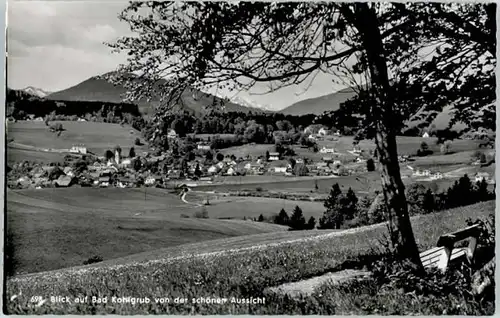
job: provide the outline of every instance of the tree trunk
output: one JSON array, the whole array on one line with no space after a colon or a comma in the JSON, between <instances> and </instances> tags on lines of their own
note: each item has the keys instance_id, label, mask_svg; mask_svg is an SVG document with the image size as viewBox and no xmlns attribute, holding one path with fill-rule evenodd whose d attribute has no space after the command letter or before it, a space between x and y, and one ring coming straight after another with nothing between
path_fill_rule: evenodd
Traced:
<instances>
[{"instance_id":1,"label":"tree trunk","mask_svg":"<svg viewBox=\"0 0 500 318\"><path fill-rule=\"evenodd\" d=\"M376 124L376 133L375 140L377 152L382 167L381 175L384 194L390 225L392 229L391 238L396 251L402 259L407 259L419 268L423 268L411 225L405 193L405 188L401 178L397 152L396 134L397 134L394 112L394 106L391 96L387 65L377 16L375 10L366 3L355 3L354 24L360 33L369 66L373 101L371 112Z\"/></svg>"}]
</instances>

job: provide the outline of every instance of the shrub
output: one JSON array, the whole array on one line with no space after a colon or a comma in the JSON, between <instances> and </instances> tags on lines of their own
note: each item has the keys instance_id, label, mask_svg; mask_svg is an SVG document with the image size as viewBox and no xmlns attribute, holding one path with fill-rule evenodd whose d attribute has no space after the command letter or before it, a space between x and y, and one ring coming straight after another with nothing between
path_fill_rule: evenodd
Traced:
<instances>
[{"instance_id":1,"label":"shrub","mask_svg":"<svg viewBox=\"0 0 500 318\"><path fill-rule=\"evenodd\" d=\"M180 217L183 218L190 218L190 216L185 214L181 214Z\"/></svg>"},{"instance_id":2,"label":"shrub","mask_svg":"<svg viewBox=\"0 0 500 318\"><path fill-rule=\"evenodd\" d=\"M101 256L95 255L83 262L83 265L87 265L95 263L102 262L103 260L103 258Z\"/></svg>"},{"instance_id":3,"label":"shrub","mask_svg":"<svg viewBox=\"0 0 500 318\"><path fill-rule=\"evenodd\" d=\"M451 152L451 141L446 141L440 146L440 150L442 154L447 154Z\"/></svg>"},{"instance_id":4,"label":"shrub","mask_svg":"<svg viewBox=\"0 0 500 318\"><path fill-rule=\"evenodd\" d=\"M134 145L139 146L143 145L142 144L139 138L135 138L134 143Z\"/></svg>"},{"instance_id":5,"label":"shrub","mask_svg":"<svg viewBox=\"0 0 500 318\"><path fill-rule=\"evenodd\" d=\"M208 213L208 212L205 206L204 205L201 209L201 211L197 211L194 213L194 217L196 218L207 219L209 218Z\"/></svg>"},{"instance_id":6,"label":"shrub","mask_svg":"<svg viewBox=\"0 0 500 318\"><path fill-rule=\"evenodd\" d=\"M263 222L264 220L264 218L263 214L260 214L257 220L259 222Z\"/></svg>"},{"instance_id":7,"label":"shrub","mask_svg":"<svg viewBox=\"0 0 500 318\"><path fill-rule=\"evenodd\" d=\"M261 192L263 191L263 188L259 186L257 188L256 186L256 191Z\"/></svg>"}]
</instances>

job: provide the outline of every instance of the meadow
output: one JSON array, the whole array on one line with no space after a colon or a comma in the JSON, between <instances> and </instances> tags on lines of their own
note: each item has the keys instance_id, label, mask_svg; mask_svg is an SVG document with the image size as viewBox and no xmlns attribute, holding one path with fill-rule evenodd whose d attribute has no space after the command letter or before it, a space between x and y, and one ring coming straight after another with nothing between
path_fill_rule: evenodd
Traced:
<instances>
[{"instance_id":1,"label":"meadow","mask_svg":"<svg viewBox=\"0 0 500 318\"><path fill-rule=\"evenodd\" d=\"M227 220L217 219L209 214L210 219L198 219L193 217L199 208L188 205L181 201L178 196L159 189L119 189L68 188L64 189L12 190L7 192L7 231L13 233L13 240L17 270L22 273L50 270L79 265L96 254L106 260L151 250L184 244L234 236L288 230L285 227L273 224L239 220ZM242 218L249 210L232 210L234 216ZM191 218L183 218L180 214L186 214ZM265 211L265 202L260 208Z\"/></svg>"},{"instance_id":2,"label":"meadow","mask_svg":"<svg viewBox=\"0 0 500 318\"><path fill-rule=\"evenodd\" d=\"M359 268L380 250L379 240L388 234L384 223L361 228L328 233L323 235L298 239L259 245L252 241L255 236L248 236L247 249L238 243L237 249L227 250L232 247L224 244L227 240L207 242L203 248L195 248L197 255L189 255L189 248L195 245L185 245L183 257L175 257L166 250L164 255L155 255L157 259L146 262L133 261L113 266L91 266L15 277L7 280L7 299L18 295L6 304L6 313L11 314L85 314L284 314L361 314L374 313L375 308L363 307L363 303L355 301L359 294L351 294L349 298L339 298L329 289L297 301L274 295L266 295L263 289L284 283L297 281L344 268ZM418 245L421 250L435 246L438 237L442 234L464 227L468 218L482 218L494 213L496 203L492 201L474 205L412 218L412 222ZM52 303L48 301L30 302L32 295L38 295L46 299L52 295L66 295L72 297L94 296L109 297L109 303ZM454 299L443 298L435 301L444 305L431 307L419 306L419 298L399 304L398 313L406 313L404 306L411 307L413 314L442 314L442 307L448 308L447 302ZM216 297L235 298L266 297L265 303L256 305L251 303L201 304L190 301L196 297ZM114 297L148 297L152 300L146 304L117 303L110 300ZM154 297L187 298L187 303L156 303ZM390 307L381 306L376 308L379 314L394 314ZM455 308L456 314L470 314L467 307ZM304 232L287 232L287 235L300 235Z\"/></svg>"},{"instance_id":3,"label":"meadow","mask_svg":"<svg viewBox=\"0 0 500 318\"><path fill-rule=\"evenodd\" d=\"M285 209L290 216L294 208L298 206L302 209L304 217L308 220L312 216L317 220L322 216L325 210L322 202L314 202L287 200L274 198L250 197L238 197L234 196L222 197L215 199L213 195L194 194L188 193L186 199L190 202L196 202L202 204L208 197L210 205L205 206L211 218L241 218L245 217L250 218L258 218L261 213L265 217L272 217L273 215L278 214L281 209Z\"/></svg>"},{"instance_id":4,"label":"meadow","mask_svg":"<svg viewBox=\"0 0 500 318\"><path fill-rule=\"evenodd\" d=\"M50 124L61 122L65 130L58 138L56 133L50 132L44 122L28 121L19 121L15 123L9 123L7 129L8 137L18 144L34 147L41 149L69 149L76 144L85 144L88 150L100 156L108 149L112 150L116 145L120 145L124 153L128 154L130 147L134 147L137 154L147 149L147 145L138 146L134 145L134 141L138 137L143 141L139 131L134 130L129 126L116 124L93 122L59 121L50 122ZM7 149L8 158L12 161L19 161L26 160L21 151L16 149L10 154L11 149ZM47 159L47 153L32 151L29 157L44 161Z\"/></svg>"},{"instance_id":5,"label":"meadow","mask_svg":"<svg viewBox=\"0 0 500 318\"><path fill-rule=\"evenodd\" d=\"M422 142L426 142L435 155L440 155L440 145L436 144L437 138L433 137L426 138L420 137L397 136L398 153L401 155L415 155ZM233 154L237 157L244 157L248 155L255 157L264 156L267 151L274 152L274 145L266 144L258 144L252 145L248 145L238 146L227 148L220 151L224 154ZM349 153L353 148L352 142L355 139L351 136L341 136L336 141L331 138L334 138L330 136L325 139L317 141L320 150L322 147L333 148L338 152L346 159L352 159L356 157ZM458 152L476 150L480 141L474 140L456 140L452 142L451 151ZM308 149L297 146L293 147L298 156L317 161L326 156L331 156L331 154L315 153ZM359 142L360 148L364 150L375 150L375 143L371 140L363 140ZM433 156L428 157L432 158Z\"/></svg>"}]
</instances>

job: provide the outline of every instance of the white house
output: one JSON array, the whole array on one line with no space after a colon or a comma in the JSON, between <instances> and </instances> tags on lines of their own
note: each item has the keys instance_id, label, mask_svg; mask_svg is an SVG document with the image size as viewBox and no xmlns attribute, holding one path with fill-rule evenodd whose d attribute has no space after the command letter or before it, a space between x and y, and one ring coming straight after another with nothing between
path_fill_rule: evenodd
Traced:
<instances>
[{"instance_id":1,"label":"white house","mask_svg":"<svg viewBox=\"0 0 500 318\"><path fill-rule=\"evenodd\" d=\"M475 182L481 182L483 179L488 182L490 177L488 173L486 172L478 172L475 177Z\"/></svg>"},{"instance_id":2,"label":"white house","mask_svg":"<svg viewBox=\"0 0 500 318\"><path fill-rule=\"evenodd\" d=\"M153 176L148 176L144 182L147 185L154 185L156 180Z\"/></svg>"},{"instance_id":3,"label":"white house","mask_svg":"<svg viewBox=\"0 0 500 318\"><path fill-rule=\"evenodd\" d=\"M231 176L236 174L236 172L234 168L233 167L229 167L226 173L226 174Z\"/></svg>"},{"instance_id":4,"label":"white house","mask_svg":"<svg viewBox=\"0 0 500 318\"><path fill-rule=\"evenodd\" d=\"M197 147L198 150L204 150L209 151L211 148L211 146L207 144L198 144Z\"/></svg>"},{"instance_id":5,"label":"white house","mask_svg":"<svg viewBox=\"0 0 500 318\"><path fill-rule=\"evenodd\" d=\"M129 158L125 158L127 159L123 159L121 163L121 164L123 167L127 167L131 166L132 162L133 161Z\"/></svg>"},{"instance_id":6,"label":"white house","mask_svg":"<svg viewBox=\"0 0 500 318\"><path fill-rule=\"evenodd\" d=\"M217 165L213 165L208 168L208 173L212 174L216 174L220 169Z\"/></svg>"},{"instance_id":7,"label":"white house","mask_svg":"<svg viewBox=\"0 0 500 318\"><path fill-rule=\"evenodd\" d=\"M296 160L296 164L303 164L304 162L305 161L301 158L297 158Z\"/></svg>"},{"instance_id":8,"label":"white house","mask_svg":"<svg viewBox=\"0 0 500 318\"><path fill-rule=\"evenodd\" d=\"M87 154L87 148L82 144L78 144L80 145L73 145L71 149L70 150L71 153L76 153Z\"/></svg>"},{"instance_id":9,"label":"white house","mask_svg":"<svg viewBox=\"0 0 500 318\"><path fill-rule=\"evenodd\" d=\"M274 167L274 172L277 173L286 173L287 171L287 167L283 167L279 166L280 167Z\"/></svg>"},{"instance_id":10,"label":"white house","mask_svg":"<svg viewBox=\"0 0 500 318\"><path fill-rule=\"evenodd\" d=\"M65 167L63 171L67 177L68 176L73 177L74 175L74 174L71 167Z\"/></svg>"},{"instance_id":11,"label":"white house","mask_svg":"<svg viewBox=\"0 0 500 318\"><path fill-rule=\"evenodd\" d=\"M421 136L424 138L429 138L430 137L428 133L429 132L423 132L425 133Z\"/></svg>"},{"instance_id":12,"label":"white house","mask_svg":"<svg viewBox=\"0 0 500 318\"><path fill-rule=\"evenodd\" d=\"M271 161L275 161L279 160L279 153L277 152L273 152L269 153L269 160Z\"/></svg>"},{"instance_id":13,"label":"white house","mask_svg":"<svg viewBox=\"0 0 500 318\"><path fill-rule=\"evenodd\" d=\"M335 149L334 148L330 148L322 147L319 152L322 153L335 153Z\"/></svg>"},{"instance_id":14,"label":"white house","mask_svg":"<svg viewBox=\"0 0 500 318\"><path fill-rule=\"evenodd\" d=\"M308 138L309 139L315 141L316 139L317 138L313 135L309 135Z\"/></svg>"},{"instance_id":15,"label":"white house","mask_svg":"<svg viewBox=\"0 0 500 318\"><path fill-rule=\"evenodd\" d=\"M327 129L325 129L324 127L320 129L319 130L317 134L319 136L325 136L329 134L331 132Z\"/></svg>"}]
</instances>

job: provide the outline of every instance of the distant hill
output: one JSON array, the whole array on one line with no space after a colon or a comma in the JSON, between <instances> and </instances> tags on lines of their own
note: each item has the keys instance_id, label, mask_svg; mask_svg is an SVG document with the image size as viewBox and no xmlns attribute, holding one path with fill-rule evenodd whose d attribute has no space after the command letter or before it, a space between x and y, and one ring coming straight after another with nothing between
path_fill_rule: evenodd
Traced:
<instances>
[{"instance_id":1,"label":"distant hill","mask_svg":"<svg viewBox=\"0 0 500 318\"><path fill-rule=\"evenodd\" d=\"M84 101L96 101L120 103L126 91L125 87L121 86L117 86L97 76L88 79L78 84L67 89L52 93L46 97L51 100ZM212 95L191 89L185 91L182 97L182 106L197 113L201 113L206 111L205 107L212 105L214 97L218 105L221 99ZM160 103L159 97L153 97L149 102L145 98L135 102L139 105L139 110L144 114L151 114L156 106ZM225 102L225 111L254 112L262 112L263 110L256 108L247 107L231 102Z\"/></svg>"},{"instance_id":2,"label":"distant hill","mask_svg":"<svg viewBox=\"0 0 500 318\"><path fill-rule=\"evenodd\" d=\"M288 115L299 115L312 114L319 115L326 111L333 111L339 109L340 104L344 102L350 98L354 97L356 94L354 90L350 88L346 88L337 92L319 97L313 98L308 99L297 102L278 112Z\"/></svg>"},{"instance_id":3,"label":"distant hill","mask_svg":"<svg viewBox=\"0 0 500 318\"><path fill-rule=\"evenodd\" d=\"M23 91L31 95L43 98L52 93L42 89L31 86L29 86L20 90Z\"/></svg>"},{"instance_id":4,"label":"distant hill","mask_svg":"<svg viewBox=\"0 0 500 318\"><path fill-rule=\"evenodd\" d=\"M319 115L326 111L334 111L339 109L340 104L355 96L356 94L352 88L347 88L331 94L330 94L297 102L278 112L288 115L297 115L312 114ZM430 125L434 124L437 129L445 129L450 121L452 108L450 107L445 107L442 112L438 114L434 121ZM458 130L464 129L466 127L463 123L458 123L453 126L453 129ZM414 127L421 123L421 121L413 121L408 124L408 127Z\"/></svg>"}]
</instances>

